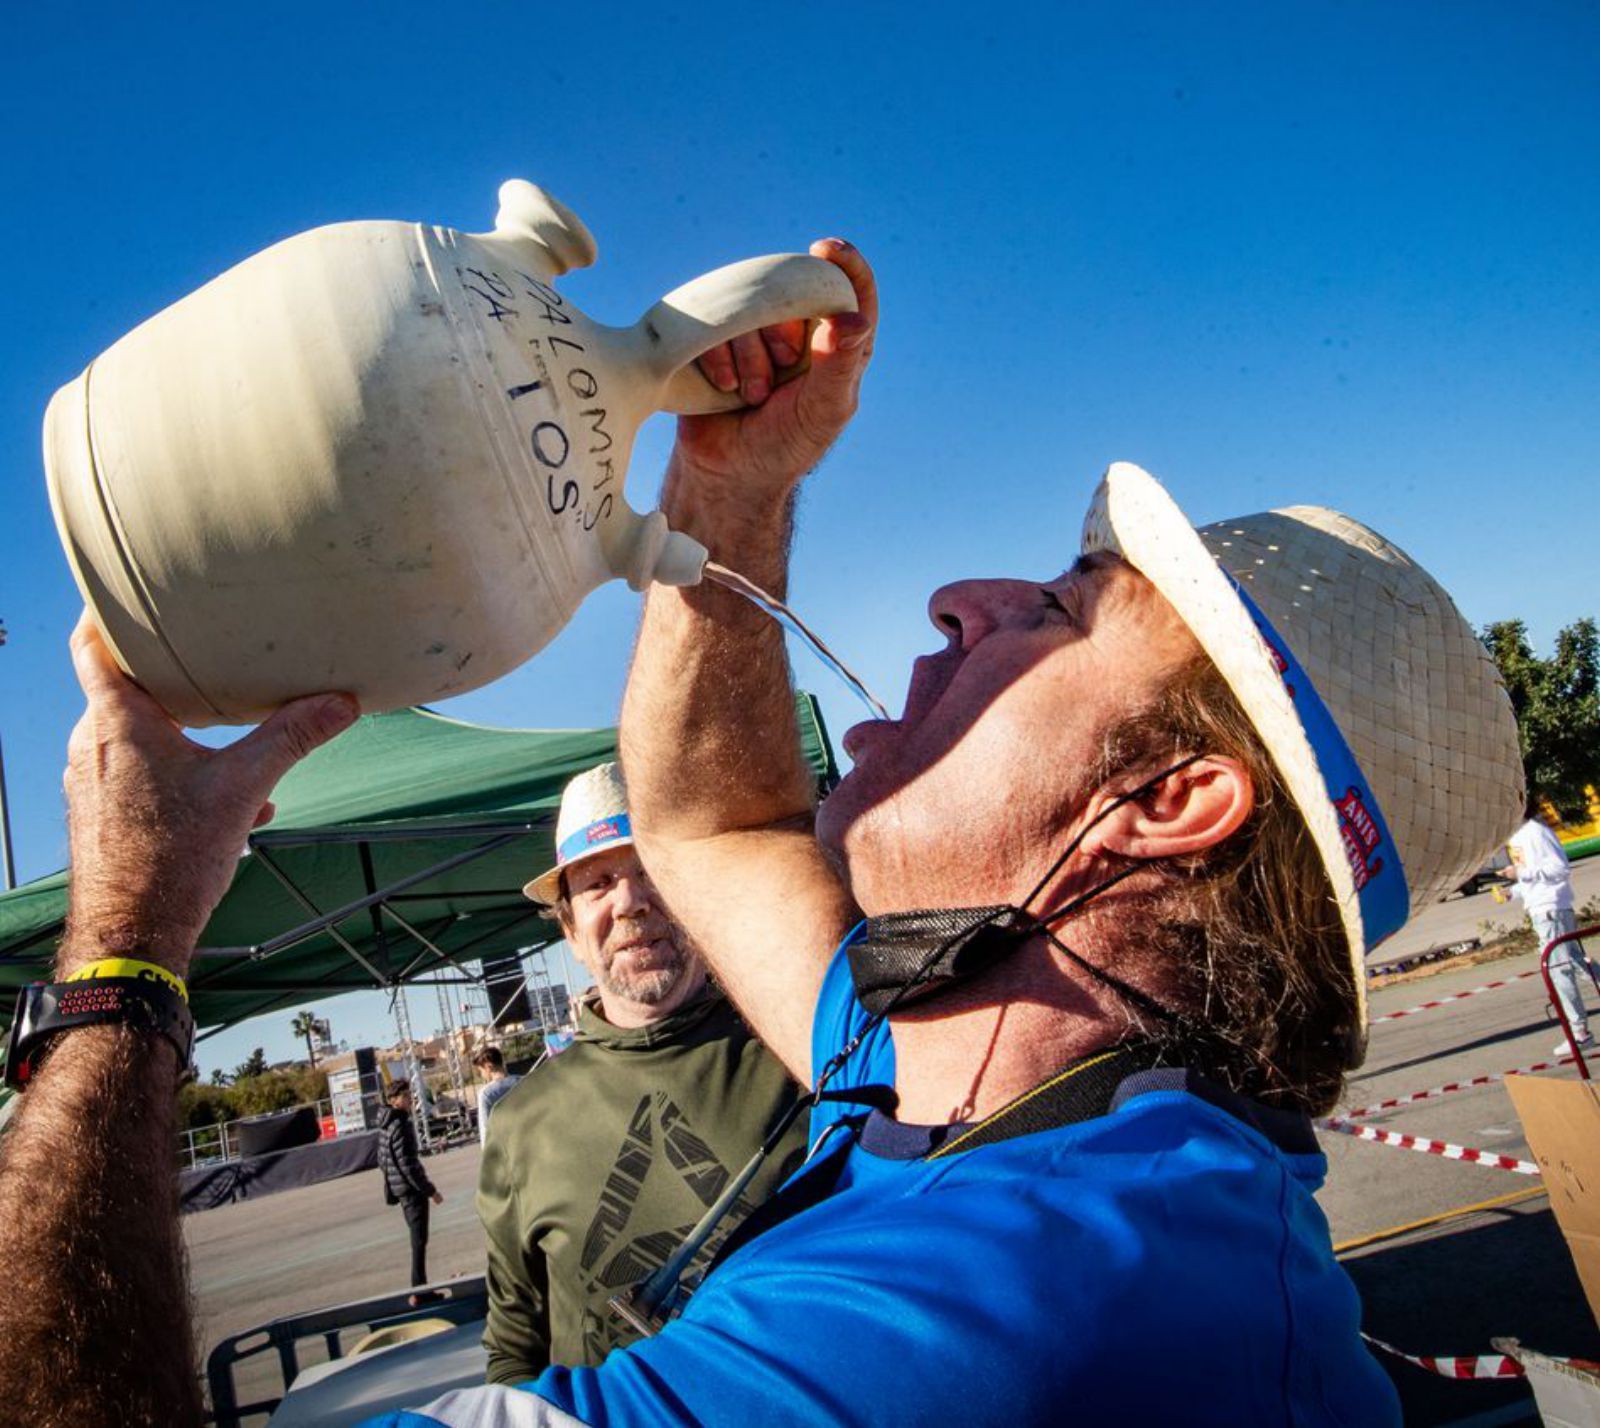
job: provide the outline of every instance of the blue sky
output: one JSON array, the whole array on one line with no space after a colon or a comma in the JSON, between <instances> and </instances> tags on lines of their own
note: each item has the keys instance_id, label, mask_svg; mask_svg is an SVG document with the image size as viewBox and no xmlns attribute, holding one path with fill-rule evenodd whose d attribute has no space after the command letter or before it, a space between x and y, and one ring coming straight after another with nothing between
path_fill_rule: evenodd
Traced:
<instances>
[{"instance_id":1,"label":"blue sky","mask_svg":"<svg viewBox=\"0 0 1600 1428\"><path fill-rule=\"evenodd\" d=\"M1132 3L792 6L709 12L656 5L427 7L399 0L386 6L8 7L0 49L0 133L9 279L0 298L0 619L0 717L21 875L38 876L65 861L58 770L79 701L63 645L78 603L51 526L38 448L48 395L127 329L251 252L307 226L381 216L489 228L501 179L530 177L574 207L600 240L600 264L562 283L598 319L629 322L667 289L718 264L838 232L855 240L879 268L883 329L860 417L805 497L794 601L892 707L902 698L910 657L937 644L921 610L930 589L962 574L1051 574L1071 559L1086 496L1110 460L1135 460L1163 478L1197 522L1303 501L1335 505L1373 524L1441 577L1473 622L1522 615L1542 647L1570 620L1593 612L1600 397L1600 8L1590 3ZM557 644L499 684L443 706L457 717L526 727L611 723L618 701L637 598L614 586L593 597ZM218 1039L212 1064L292 1052L286 1013ZM634 505L649 507L672 429L660 418L642 433L628 487ZM857 717L851 698L798 654L800 678L820 691L836 734ZM382 1002L331 1003L339 1035L380 1034Z\"/></svg>"}]
</instances>

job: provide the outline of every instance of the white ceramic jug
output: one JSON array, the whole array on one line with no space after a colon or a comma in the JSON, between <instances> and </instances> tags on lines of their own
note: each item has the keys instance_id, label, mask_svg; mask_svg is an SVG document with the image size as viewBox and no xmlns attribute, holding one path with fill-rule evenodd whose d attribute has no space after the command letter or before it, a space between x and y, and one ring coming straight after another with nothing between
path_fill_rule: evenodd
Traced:
<instances>
[{"instance_id":1,"label":"white ceramic jug","mask_svg":"<svg viewBox=\"0 0 1600 1428\"><path fill-rule=\"evenodd\" d=\"M494 233L479 235L399 222L351 222L302 233L255 255L127 334L52 399L45 421L45 462L57 525L83 595L122 665L184 725L253 722L298 693L351 690L370 713L437 699L485 684L524 662L559 631L588 591L609 580L697 582L707 553L698 543L627 507L622 486L636 429L655 410L694 414L738 406L691 365L708 347L763 325L854 310L853 290L835 266L800 254L751 259L710 273L667 295L630 328L609 328L586 319L551 284L559 274L594 262L596 244L577 217L532 183L504 184Z\"/></svg>"}]
</instances>

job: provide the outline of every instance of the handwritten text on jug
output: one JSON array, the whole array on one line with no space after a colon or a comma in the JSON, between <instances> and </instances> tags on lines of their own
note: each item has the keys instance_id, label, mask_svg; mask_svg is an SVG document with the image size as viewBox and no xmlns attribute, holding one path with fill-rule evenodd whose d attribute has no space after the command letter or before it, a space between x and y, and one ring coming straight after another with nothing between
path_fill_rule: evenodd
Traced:
<instances>
[{"instance_id":1,"label":"handwritten text on jug","mask_svg":"<svg viewBox=\"0 0 1600 1428\"><path fill-rule=\"evenodd\" d=\"M539 378L505 388L505 395L522 415L529 449L545 478L545 497L551 516L569 515L588 532L608 516L616 503L612 486L617 477L610 451L613 446L600 379L584 363L585 345L561 329L573 327L562 297L547 283L517 270L510 281L495 268L457 268L457 273L482 323L522 334L530 324L536 335L524 337ZM587 460L571 461L575 446ZM579 402L575 420L567 409ZM587 492L582 478L592 472Z\"/></svg>"}]
</instances>

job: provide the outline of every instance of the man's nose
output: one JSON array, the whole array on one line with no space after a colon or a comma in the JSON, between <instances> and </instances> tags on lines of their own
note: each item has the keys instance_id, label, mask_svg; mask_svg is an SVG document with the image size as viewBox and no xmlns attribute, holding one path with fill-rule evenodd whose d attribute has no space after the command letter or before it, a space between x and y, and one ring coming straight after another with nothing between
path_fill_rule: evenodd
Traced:
<instances>
[{"instance_id":1,"label":"man's nose","mask_svg":"<svg viewBox=\"0 0 1600 1428\"><path fill-rule=\"evenodd\" d=\"M1022 607L1022 592L1037 589L1027 582L1004 579L972 579L952 583L935 590L929 602L929 619L950 640L952 648L969 649Z\"/></svg>"},{"instance_id":2,"label":"man's nose","mask_svg":"<svg viewBox=\"0 0 1600 1428\"><path fill-rule=\"evenodd\" d=\"M641 869L619 877L614 886L615 915L621 917L641 917L652 911L654 904L654 889L647 875Z\"/></svg>"}]
</instances>

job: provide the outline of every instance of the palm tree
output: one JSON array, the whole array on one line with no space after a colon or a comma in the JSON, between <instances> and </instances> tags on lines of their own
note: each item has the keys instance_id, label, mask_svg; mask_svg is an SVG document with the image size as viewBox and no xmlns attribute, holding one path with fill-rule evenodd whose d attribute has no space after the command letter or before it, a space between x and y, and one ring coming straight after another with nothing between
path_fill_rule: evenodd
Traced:
<instances>
[{"instance_id":1,"label":"palm tree","mask_svg":"<svg viewBox=\"0 0 1600 1428\"><path fill-rule=\"evenodd\" d=\"M312 1012L307 1009L296 1013L292 1023L293 1032L304 1039L307 1047L310 1064L313 1068L317 1065L313 1036L317 1028L317 1022Z\"/></svg>"}]
</instances>

